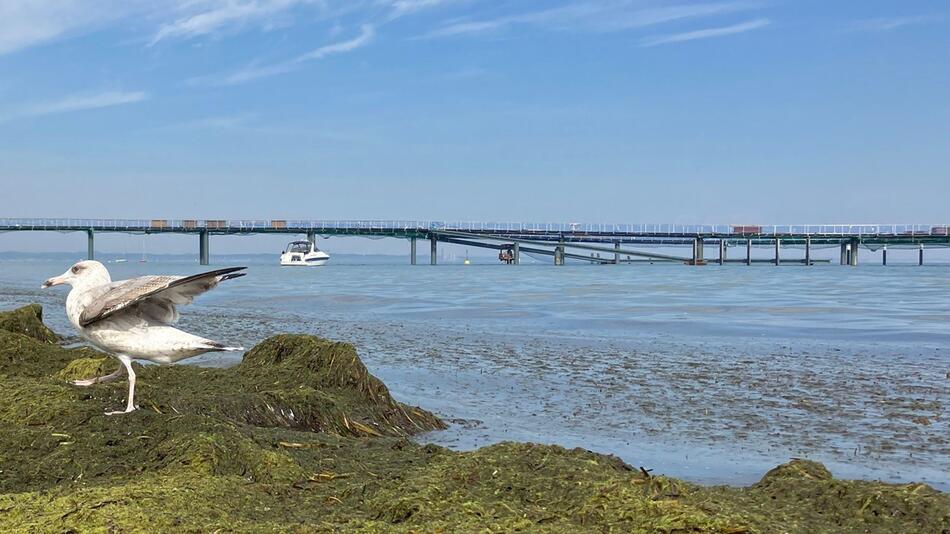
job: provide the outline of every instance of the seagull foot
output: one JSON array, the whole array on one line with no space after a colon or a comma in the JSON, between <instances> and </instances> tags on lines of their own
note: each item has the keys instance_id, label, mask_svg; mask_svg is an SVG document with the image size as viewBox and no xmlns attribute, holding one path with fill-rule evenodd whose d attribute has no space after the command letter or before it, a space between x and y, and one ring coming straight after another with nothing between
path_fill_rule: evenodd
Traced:
<instances>
[{"instance_id":1,"label":"seagull foot","mask_svg":"<svg viewBox=\"0 0 950 534\"><path fill-rule=\"evenodd\" d=\"M120 367L119 369L112 373L107 375L94 377L89 379L77 380L70 381L71 385L82 387L87 387L101 383L111 382L121 377L124 373L124 369Z\"/></svg>"},{"instance_id":2,"label":"seagull foot","mask_svg":"<svg viewBox=\"0 0 950 534\"><path fill-rule=\"evenodd\" d=\"M93 379L77 380L70 381L70 384L75 386L86 387L94 385L98 383L98 378L91 378Z\"/></svg>"},{"instance_id":3,"label":"seagull foot","mask_svg":"<svg viewBox=\"0 0 950 534\"><path fill-rule=\"evenodd\" d=\"M122 411L113 411L105 412L104 415L108 416L126 414L136 410L140 407L134 406Z\"/></svg>"}]
</instances>

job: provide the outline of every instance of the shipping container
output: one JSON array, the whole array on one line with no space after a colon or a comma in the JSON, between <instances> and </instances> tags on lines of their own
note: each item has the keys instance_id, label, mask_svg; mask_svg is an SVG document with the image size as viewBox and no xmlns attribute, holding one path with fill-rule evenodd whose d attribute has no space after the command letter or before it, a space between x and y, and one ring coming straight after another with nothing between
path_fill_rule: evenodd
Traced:
<instances>
[{"instance_id":1,"label":"shipping container","mask_svg":"<svg viewBox=\"0 0 950 534\"><path fill-rule=\"evenodd\" d=\"M737 234L762 234L762 226L748 225L736 225L732 227L732 233Z\"/></svg>"}]
</instances>

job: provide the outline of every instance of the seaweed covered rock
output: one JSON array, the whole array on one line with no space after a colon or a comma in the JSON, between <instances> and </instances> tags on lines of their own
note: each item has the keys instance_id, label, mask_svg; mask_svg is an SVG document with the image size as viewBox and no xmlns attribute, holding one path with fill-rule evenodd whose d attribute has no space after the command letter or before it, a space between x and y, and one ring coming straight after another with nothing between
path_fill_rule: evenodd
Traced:
<instances>
[{"instance_id":1,"label":"seaweed covered rock","mask_svg":"<svg viewBox=\"0 0 950 534\"><path fill-rule=\"evenodd\" d=\"M263 427L280 427L353 436L405 436L446 427L437 417L422 409L403 405L393 399L385 385L369 373L352 346L305 335L277 335L265 340L248 352L240 365L227 369L212 369L187 366L145 366L139 376L140 403L160 413L208 414L234 421ZM121 394L121 385L115 392Z\"/></svg>"},{"instance_id":2,"label":"seaweed covered rock","mask_svg":"<svg viewBox=\"0 0 950 534\"><path fill-rule=\"evenodd\" d=\"M370 374L351 344L330 341L312 336L284 334L270 337L257 345L245 355L241 364L234 369L244 380L264 385L272 391L283 387L291 394L272 396L290 404L290 410L285 410L277 417L277 409L270 416L275 423L280 422L292 427L316 430L331 428L342 434L367 435L406 435L422 431L445 428L442 422L418 408L408 408L395 401L382 381ZM307 407L323 402L318 393L328 391L334 392L335 398L341 400L340 418L322 418ZM353 416L347 417L347 413L360 416L360 406L371 406L377 413L377 419L363 422Z\"/></svg>"},{"instance_id":3,"label":"seaweed covered rock","mask_svg":"<svg viewBox=\"0 0 950 534\"><path fill-rule=\"evenodd\" d=\"M120 364L116 359L106 356L101 357L82 357L71 360L64 368L54 374L54 377L67 382L77 380L87 379L91 377L104 376L109 374L117 370Z\"/></svg>"},{"instance_id":4,"label":"seaweed covered rock","mask_svg":"<svg viewBox=\"0 0 950 534\"><path fill-rule=\"evenodd\" d=\"M822 464L814 461L798 459L793 459L792 461L778 466L767 472L763 477L755 486L756 488L765 489L781 485L785 482L790 481L793 483L804 480L829 480L833 478L831 472Z\"/></svg>"},{"instance_id":5,"label":"seaweed covered rock","mask_svg":"<svg viewBox=\"0 0 950 534\"><path fill-rule=\"evenodd\" d=\"M769 506L771 516L781 515L791 524L825 525L828 530L863 532L890 532L915 530L921 532L946 532L950 527L950 502L947 497L926 484L895 485L878 482L836 480L824 465L813 461L795 459L771 470L756 484L749 489L748 496L758 500L761 506Z\"/></svg>"},{"instance_id":6,"label":"seaweed covered rock","mask_svg":"<svg viewBox=\"0 0 950 534\"><path fill-rule=\"evenodd\" d=\"M227 420L259 426L276 426L354 436L405 436L446 427L437 417L420 408L403 405L393 399L385 385L368 371L351 345L304 335L278 335L264 341L247 353L242 363L229 369L203 368L188 365L164 366L136 364L140 406L161 414L213 415ZM77 389L65 385L70 381L109 374L119 366L114 359L88 348L65 349L29 335L0 330L0 374L18 378L51 378L49 382L23 387L14 387L0 394L12 403L7 409L0 408L0 419L11 422L20 417L27 423L39 420L65 428L81 424L90 413L121 404L127 387L123 381ZM37 321L41 314L39 306L30 306L0 314L0 322L28 332L41 333L46 327Z\"/></svg>"},{"instance_id":7,"label":"seaweed covered rock","mask_svg":"<svg viewBox=\"0 0 950 534\"><path fill-rule=\"evenodd\" d=\"M24 335L45 343L52 344L58 341L56 334L45 325L42 320L42 306L38 304L32 304L7 312L0 313L0 330Z\"/></svg>"},{"instance_id":8,"label":"seaweed covered rock","mask_svg":"<svg viewBox=\"0 0 950 534\"><path fill-rule=\"evenodd\" d=\"M66 350L55 344L59 338L41 322L42 309L37 303L6 312L0 312L0 376L11 375L22 377L47 377L53 375L74 359L81 357L103 356L86 347Z\"/></svg>"},{"instance_id":9,"label":"seaweed covered rock","mask_svg":"<svg viewBox=\"0 0 950 534\"><path fill-rule=\"evenodd\" d=\"M510 443L502 443L464 454L443 453L423 468L410 473L402 480L380 491L368 504L378 512L377 517L391 523L435 531L477 531L485 527L490 532L543 531L566 532L600 531L611 532L744 532L748 528L743 518L714 515L682 501L687 485L661 477L652 477L611 457L579 449L569 450L556 446Z\"/></svg>"}]
</instances>

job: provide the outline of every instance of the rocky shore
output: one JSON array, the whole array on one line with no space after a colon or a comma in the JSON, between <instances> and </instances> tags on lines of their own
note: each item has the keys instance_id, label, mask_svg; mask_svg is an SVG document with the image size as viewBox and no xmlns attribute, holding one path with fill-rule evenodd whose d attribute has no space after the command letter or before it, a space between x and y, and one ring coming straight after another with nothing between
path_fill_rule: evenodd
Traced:
<instances>
[{"instance_id":1,"label":"rocky shore","mask_svg":"<svg viewBox=\"0 0 950 534\"><path fill-rule=\"evenodd\" d=\"M445 427L433 413L395 401L384 384L368 372L351 345L302 335L275 335L248 351L240 365L224 370L187 365L138 367L138 412L108 418L102 413L123 404L127 387L123 381L80 389L67 381L112 372L117 362L88 348L61 348L58 337L42 324L42 308L33 305L0 314L0 532L720 532L950 532L950 497L923 484L900 485L835 479L821 464L800 459L778 466L751 487L702 487L628 465L614 457L542 444L504 443L465 453L410 441L412 435Z\"/></svg>"}]
</instances>

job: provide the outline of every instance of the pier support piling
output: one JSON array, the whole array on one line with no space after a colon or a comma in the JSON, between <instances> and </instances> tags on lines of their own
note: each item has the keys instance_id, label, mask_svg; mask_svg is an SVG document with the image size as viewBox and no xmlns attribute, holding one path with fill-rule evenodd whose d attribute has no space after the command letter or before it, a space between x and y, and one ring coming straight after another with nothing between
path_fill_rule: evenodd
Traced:
<instances>
[{"instance_id":1,"label":"pier support piling","mask_svg":"<svg viewBox=\"0 0 950 534\"><path fill-rule=\"evenodd\" d=\"M565 261L565 247L563 241L555 247L554 256L554 262L556 266L560 266L564 265Z\"/></svg>"},{"instance_id":2,"label":"pier support piling","mask_svg":"<svg viewBox=\"0 0 950 534\"><path fill-rule=\"evenodd\" d=\"M702 237L698 237L693 239L693 250L692 265L702 265L704 258L704 241Z\"/></svg>"},{"instance_id":3,"label":"pier support piling","mask_svg":"<svg viewBox=\"0 0 950 534\"><path fill-rule=\"evenodd\" d=\"M851 244L850 249L851 251L849 261L850 266L857 266L858 262L859 240L856 238L851 238Z\"/></svg>"},{"instance_id":4,"label":"pier support piling","mask_svg":"<svg viewBox=\"0 0 950 534\"><path fill-rule=\"evenodd\" d=\"M437 235L433 233L429 235L430 243L430 265L437 265L437 246L438 240Z\"/></svg>"},{"instance_id":5,"label":"pier support piling","mask_svg":"<svg viewBox=\"0 0 950 534\"><path fill-rule=\"evenodd\" d=\"M924 245L920 243L919 248L919 252L918 265L923 267L924 263Z\"/></svg>"},{"instance_id":6,"label":"pier support piling","mask_svg":"<svg viewBox=\"0 0 950 534\"><path fill-rule=\"evenodd\" d=\"M840 265L849 265L849 246L846 242L842 242L840 246Z\"/></svg>"},{"instance_id":7,"label":"pier support piling","mask_svg":"<svg viewBox=\"0 0 950 534\"><path fill-rule=\"evenodd\" d=\"M513 264L515 265L519 265L520 263L520 244L518 243L514 243L513 246Z\"/></svg>"},{"instance_id":8,"label":"pier support piling","mask_svg":"<svg viewBox=\"0 0 950 534\"><path fill-rule=\"evenodd\" d=\"M774 255L774 262L776 266L779 266L781 261L780 256L780 252L781 240L776 237L774 244L775 248Z\"/></svg>"},{"instance_id":9,"label":"pier support piling","mask_svg":"<svg viewBox=\"0 0 950 534\"><path fill-rule=\"evenodd\" d=\"M316 233L313 231L308 231L307 234L307 239L310 243L311 245L315 245L316 243Z\"/></svg>"},{"instance_id":10,"label":"pier support piling","mask_svg":"<svg viewBox=\"0 0 950 534\"><path fill-rule=\"evenodd\" d=\"M412 266L417 264L417 237L410 237L410 262Z\"/></svg>"},{"instance_id":11,"label":"pier support piling","mask_svg":"<svg viewBox=\"0 0 950 534\"><path fill-rule=\"evenodd\" d=\"M615 251L614 254L614 264L619 265L620 263L620 259L621 255L619 251L620 251L621 246L620 242L615 242L614 247Z\"/></svg>"},{"instance_id":12,"label":"pier support piling","mask_svg":"<svg viewBox=\"0 0 950 534\"><path fill-rule=\"evenodd\" d=\"M94 231L91 229L87 229L87 260L94 260Z\"/></svg>"},{"instance_id":13,"label":"pier support piling","mask_svg":"<svg viewBox=\"0 0 950 534\"><path fill-rule=\"evenodd\" d=\"M724 265L726 257L726 245L724 239L719 239L719 250L718 265Z\"/></svg>"},{"instance_id":14,"label":"pier support piling","mask_svg":"<svg viewBox=\"0 0 950 534\"><path fill-rule=\"evenodd\" d=\"M805 241L805 266L812 266L811 257L811 238L806 236Z\"/></svg>"},{"instance_id":15,"label":"pier support piling","mask_svg":"<svg viewBox=\"0 0 950 534\"><path fill-rule=\"evenodd\" d=\"M752 264L752 240L747 238L746 243L746 265L751 266Z\"/></svg>"},{"instance_id":16,"label":"pier support piling","mask_svg":"<svg viewBox=\"0 0 950 534\"><path fill-rule=\"evenodd\" d=\"M882 248L882 265L885 266L887 265L887 247L885 244Z\"/></svg>"},{"instance_id":17,"label":"pier support piling","mask_svg":"<svg viewBox=\"0 0 950 534\"><path fill-rule=\"evenodd\" d=\"M202 230L199 234L199 261L200 265L209 265L210 261L209 246L209 234L207 230Z\"/></svg>"}]
</instances>

